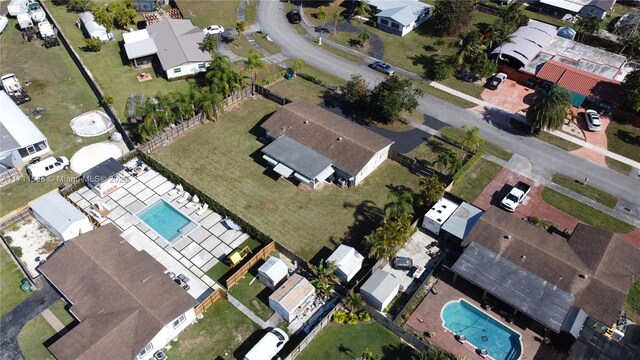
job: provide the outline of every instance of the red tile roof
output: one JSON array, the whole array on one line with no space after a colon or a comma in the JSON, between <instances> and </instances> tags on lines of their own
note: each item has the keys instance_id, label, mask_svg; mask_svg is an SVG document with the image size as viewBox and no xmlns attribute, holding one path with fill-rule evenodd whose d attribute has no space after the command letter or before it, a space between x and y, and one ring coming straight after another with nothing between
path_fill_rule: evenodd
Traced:
<instances>
[{"instance_id":1,"label":"red tile roof","mask_svg":"<svg viewBox=\"0 0 640 360\"><path fill-rule=\"evenodd\" d=\"M541 79L554 83L573 92L587 96L592 96L607 101L614 101L620 97L620 82L586 71L552 60L545 63L539 71L536 76Z\"/></svg>"}]
</instances>

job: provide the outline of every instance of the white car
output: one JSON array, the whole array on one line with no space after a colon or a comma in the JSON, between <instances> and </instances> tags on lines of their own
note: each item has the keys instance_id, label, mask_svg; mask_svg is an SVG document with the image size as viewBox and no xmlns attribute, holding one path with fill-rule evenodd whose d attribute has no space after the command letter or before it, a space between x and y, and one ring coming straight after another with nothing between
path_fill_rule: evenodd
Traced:
<instances>
[{"instance_id":1,"label":"white car","mask_svg":"<svg viewBox=\"0 0 640 360\"><path fill-rule=\"evenodd\" d=\"M216 35L221 34L225 31L223 26L216 25L212 25L204 29L203 32L207 35Z\"/></svg>"},{"instance_id":2,"label":"white car","mask_svg":"<svg viewBox=\"0 0 640 360\"><path fill-rule=\"evenodd\" d=\"M62 156L58 157L57 156L53 156L43 160L31 163L26 167L27 172L30 178L34 181L44 181L46 177L64 169L65 170L69 169L70 165L69 161L66 157Z\"/></svg>"},{"instance_id":3,"label":"white car","mask_svg":"<svg viewBox=\"0 0 640 360\"><path fill-rule=\"evenodd\" d=\"M585 117L589 131L600 131L601 129L601 121L598 113L594 110L589 109L585 111Z\"/></svg>"}]
</instances>

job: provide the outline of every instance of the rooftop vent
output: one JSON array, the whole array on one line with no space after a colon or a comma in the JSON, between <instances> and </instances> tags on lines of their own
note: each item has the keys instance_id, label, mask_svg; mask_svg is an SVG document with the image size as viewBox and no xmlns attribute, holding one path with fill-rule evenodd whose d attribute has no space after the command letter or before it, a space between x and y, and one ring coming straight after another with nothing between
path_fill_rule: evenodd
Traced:
<instances>
[{"instance_id":1,"label":"rooftop vent","mask_svg":"<svg viewBox=\"0 0 640 360\"><path fill-rule=\"evenodd\" d=\"M579 273L578 276L579 278L586 279L588 278L588 275L584 273Z\"/></svg>"},{"instance_id":2,"label":"rooftop vent","mask_svg":"<svg viewBox=\"0 0 640 360\"><path fill-rule=\"evenodd\" d=\"M342 137L338 137L337 141L338 139L338 141L342 141L343 138Z\"/></svg>"},{"instance_id":3,"label":"rooftop vent","mask_svg":"<svg viewBox=\"0 0 640 360\"><path fill-rule=\"evenodd\" d=\"M306 120L305 119L304 124L308 124L309 122L310 121Z\"/></svg>"},{"instance_id":4,"label":"rooftop vent","mask_svg":"<svg viewBox=\"0 0 640 360\"><path fill-rule=\"evenodd\" d=\"M508 240L511 240L512 238L513 237L509 234L510 235L505 235L504 238Z\"/></svg>"},{"instance_id":5,"label":"rooftop vent","mask_svg":"<svg viewBox=\"0 0 640 360\"><path fill-rule=\"evenodd\" d=\"M437 210L438 213L442 213L442 210Z\"/></svg>"},{"instance_id":6,"label":"rooftop vent","mask_svg":"<svg viewBox=\"0 0 640 360\"><path fill-rule=\"evenodd\" d=\"M527 256L525 255L521 255L521 258L523 262L526 260Z\"/></svg>"}]
</instances>

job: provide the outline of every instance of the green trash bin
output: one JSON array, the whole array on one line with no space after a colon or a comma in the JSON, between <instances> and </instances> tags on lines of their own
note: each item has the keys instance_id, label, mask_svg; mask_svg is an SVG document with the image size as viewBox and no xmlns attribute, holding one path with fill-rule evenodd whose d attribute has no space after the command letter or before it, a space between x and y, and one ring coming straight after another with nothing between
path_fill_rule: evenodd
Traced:
<instances>
[{"instance_id":1,"label":"green trash bin","mask_svg":"<svg viewBox=\"0 0 640 360\"><path fill-rule=\"evenodd\" d=\"M23 279L20 286L23 292L27 293L31 293L32 291L31 285L29 281L27 279Z\"/></svg>"},{"instance_id":2,"label":"green trash bin","mask_svg":"<svg viewBox=\"0 0 640 360\"><path fill-rule=\"evenodd\" d=\"M291 70L287 70L284 76L285 79L289 80L293 78L293 71Z\"/></svg>"}]
</instances>

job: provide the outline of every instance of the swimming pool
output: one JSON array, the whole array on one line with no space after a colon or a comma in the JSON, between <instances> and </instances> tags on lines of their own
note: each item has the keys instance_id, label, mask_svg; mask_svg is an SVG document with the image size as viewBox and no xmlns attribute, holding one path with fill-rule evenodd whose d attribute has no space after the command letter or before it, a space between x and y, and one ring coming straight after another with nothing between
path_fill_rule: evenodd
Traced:
<instances>
[{"instance_id":1,"label":"swimming pool","mask_svg":"<svg viewBox=\"0 0 640 360\"><path fill-rule=\"evenodd\" d=\"M182 235L185 235L196 227L198 226L172 206L163 200L160 200L147 208L138 215L139 218L151 228L168 241L173 242Z\"/></svg>"},{"instance_id":2,"label":"swimming pool","mask_svg":"<svg viewBox=\"0 0 640 360\"><path fill-rule=\"evenodd\" d=\"M520 358L522 350L521 336L463 299L447 303L442 309L441 316L445 328L458 335L464 335L467 341L478 349L486 349L489 356L496 360L516 360Z\"/></svg>"}]
</instances>

